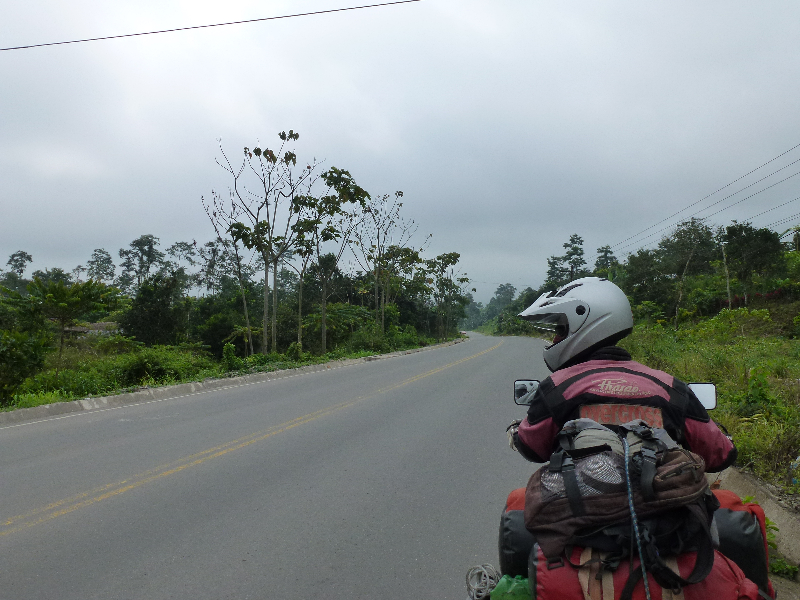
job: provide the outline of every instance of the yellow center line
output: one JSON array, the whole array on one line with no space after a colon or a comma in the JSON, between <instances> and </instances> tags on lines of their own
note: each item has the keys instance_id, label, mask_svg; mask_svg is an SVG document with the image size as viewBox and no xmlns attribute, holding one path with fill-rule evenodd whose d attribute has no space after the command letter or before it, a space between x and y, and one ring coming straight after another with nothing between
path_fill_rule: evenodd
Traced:
<instances>
[{"instance_id":1,"label":"yellow center line","mask_svg":"<svg viewBox=\"0 0 800 600\"><path fill-rule=\"evenodd\" d=\"M223 456L320 418L350 407L365 400L379 396L438 373L483 355L494 350L505 342L501 342L481 352L412 377L393 385L336 405L315 411L269 428L193 454L116 482L107 484L93 489L49 504L21 515L11 517L0 522L0 537L37 525L116 496Z\"/></svg>"}]
</instances>

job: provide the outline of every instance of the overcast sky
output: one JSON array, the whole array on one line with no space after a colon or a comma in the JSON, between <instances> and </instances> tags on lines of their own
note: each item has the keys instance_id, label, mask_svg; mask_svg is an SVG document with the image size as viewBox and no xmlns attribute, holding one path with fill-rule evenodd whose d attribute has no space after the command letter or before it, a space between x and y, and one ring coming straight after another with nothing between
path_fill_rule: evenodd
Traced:
<instances>
[{"instance_id":1,"label":"overcast sky","mask_svg":"<svg viewBox=\"0 0 800 600\"><path fill-rule=\"evenodd\" d=\"M204 242L214 237L199 198L228 188L229 179L215 163L219 142L234 156L245 146L274 146L280 130L299 131L298 156L346 169L374 195L404 191L404 215L418 223L418 241L433 233L428 255L457 251L481 301L487 302L500 283L538 287L544 278L546 262L574 232L583 236L588 259L601 244L615 245L800 144L800 6L795 2L636 2L426 0L403 5L143 37L0 52L0 269L11 252L22 249L33 255L35 268L84 265L96 247L113 254L143 233L157 235L165 246L180 240ZM2 1L0 47L4 47L223 22L366 4L344 0L249 1L163 0ZM718 224L747 219L800 196L800 175L734 205L739 200L800 171L800 147L679 215L688 216L766 176L770 177L699 214ZM761 227L800 213L800 200L753 219ZM659 236L617 246L619 256L658 241ZM800 219L774 226L782 231Z\"/></svg>"}]
</instances>

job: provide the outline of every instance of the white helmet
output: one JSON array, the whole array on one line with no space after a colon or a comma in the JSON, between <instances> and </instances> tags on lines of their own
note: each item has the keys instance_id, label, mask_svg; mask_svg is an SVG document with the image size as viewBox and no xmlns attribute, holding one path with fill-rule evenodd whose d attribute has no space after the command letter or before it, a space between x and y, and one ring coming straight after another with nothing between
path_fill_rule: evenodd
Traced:
<instances>
[{"instance_id":1,"label":"white helmet","mask_svg":"<svg viewBox=\"0 0 800 600\"><path fill-rule=\"evenodd\" d=\"M623 291L613 283L605 278L588 277L575 280L555 291L543 294L529 307L518 315L523 319L534 322L536 328L554 335L552 343L544 349L544 360L551 371L585 360L592 352L604 346L612 345L629 334L634 324L629 301Z\"/></svg>"}]
</instances>

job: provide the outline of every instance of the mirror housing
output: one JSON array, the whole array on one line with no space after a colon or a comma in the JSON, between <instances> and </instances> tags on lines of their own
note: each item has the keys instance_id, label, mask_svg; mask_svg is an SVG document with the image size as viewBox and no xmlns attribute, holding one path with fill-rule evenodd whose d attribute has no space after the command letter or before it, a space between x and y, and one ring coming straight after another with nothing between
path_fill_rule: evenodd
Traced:
<instances>
[{"instance_id":1,"label":"mirror housing","mask_svg":"<svg viewBox=\"0 0 800 600\"><path fill-rule=\"evenodd\" d=\"M689 383L688 385L692 391L706 410L713 410L717 404L715 383Z\"/></svg>"},{"instance_id":2,"label":"mirror housing","mask_svg":"<svg viewBox=\"0 0 800 600\"><path fill-rule=\"evenodd\" d=\"M514 400L516 404L524 406L529 406L532 399L532 392L535 392L538 388L540 383L539 380L527 379L522 379L514 381Z\"/></svg>"}]
</instances>

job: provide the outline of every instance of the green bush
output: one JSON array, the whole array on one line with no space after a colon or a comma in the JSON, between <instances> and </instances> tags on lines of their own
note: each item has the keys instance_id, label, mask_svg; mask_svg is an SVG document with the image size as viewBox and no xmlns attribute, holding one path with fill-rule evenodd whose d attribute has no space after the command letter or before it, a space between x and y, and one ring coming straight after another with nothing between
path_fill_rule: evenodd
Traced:
<instances>
[{"instance_id":1,"label":"green bush","mask_svg":"<svg viewBox=\"0 0 800 600\"><path fill-rule=\"evenodd\" d=\"M414 326L410 324L406 324L402 329L395 327L390 328L389 337L391 345L396 350L419 346L420 344L420 339Z\"/></svg>"},{"instance_id":2,"label":"green bush","mask_svg":"<svg viewBox=\"0 0 800 600\"><path fill-rule=\"evenodd\" d=\"M379 328L374 322L370 322L359 329L351 335L347 345L348 349L355 352L367 350L375 353L388 352L392 350L391 346L387 338L381 333Z\"/></svg>"},{"instance_id":3,"label":"green bush","mask_svg":"<svg viewBox=\"0 0 800 600\"><path fill-rule=\"evenodd\" d=\"M739 414L745 416L751 416L757 413L762 413L770 411L780 412L780 404L774 395L763 369L753 369L749 377L747 388L746 392L731 398L731 407Z\"/></svg>"},{"instance_id":4,"label":"green bush","mask_svg":"<svg viewBox=\"0 0 800 600\"><path fill-rule=\"evenodd\" d=\"M665 318L662 308L654 302L650 301L644 301L636 305L632 306L632 311L634 319L638 322L644 321L650 323L663 322Z\"/></svg>"},{"instance_id":5,"label":"green bush","mask_svg":"<svg viewBox=\"0 0 800 600\"><path fill-rule=\"evenodd\" d=\"M508 335L536 335L537 331L531 323L522 319L515 314L509 314L503 311L496 319L496 333Z\"/></svg>"},{"instance_id":6,"label":"green bush","mask_svg":"<svg viewBox=\"0 0 800 600\"><path fill-rule=\"evenodd\" d=\"M104 354L120 354L134 351L143 347L143 343L121 334L116 333L114 334L97 336L94 345L98 351Z\"/></svg>"},{"instance_id":7,"label":"green bush","mask_svg":"<svg viewBox=\"0 0 800 600\"><path fill-rule=\"evenodd\" d=\"M155 346L120 355L85 360L79 367L61 370L49 369L27 379L20 388L20 393L27 394L58 392L66 399L106 394L117 390L145 385L160 385L199 378L206 375L218 373L213 361L201 353L191 350L183 350L165 346Z\"/></svg>"},{"instance_id":8,"label":"green bush","mask_svg":"<svg viewBox=\"0 0 800 600\"><path fill-rule=\"evenodd\" d=\"M737 309L724 309L712 318L697 325L697 333L712 335L719 339L730 340L731 336L742 335L740 336L770 333L771 318L768 309L755 309L739 308Z\"/></svg>"},{"instance_id":9,"label":"green bush","mask_svg":"<svg viewBox=\"0 0 800 600\"><path fill-rule=\"evenodd\" d=\"M769 566L772 574L791 580L795 580L796 577L800 568L796 565L791 564L781 557L770 557Z\"/></svg>"},{"instance_id":10,"label":"green bush","mask_svg":"<svg viewBox=\"0 0 800 600\"><path fill-rule=\"evenodd\" d=\"M285 362L287 358L283 355L278 353L263 354L259 353L250 356L245 359L246 365L250 367L261 367L267 365Z\"/></svg>"},{"instance_id":11,"label":"green bush","mask_svg":"<svg viewBox=\"0 0 800 600\"><path fill-rule=\"evenodd\" d=\"M142 343L124 335L85 336L71 341L61 358L46 357L44 369L24 380L8 397L7 403L14 408L20 408L85 397L111 394L140 386L163 385L220 376L226 373L244 371L271 371L343 358L361 356L429 344L433 341L419 336L413 325L407 325L401 328L396 325L395 313L390 310L390 324L385 335L380 333L372 322L354 332L355 343L338 347L323 356L315 356L305 351L295 342L290 344L286 353L255 354L244 359L236 356L236 348L231 342L223 346L221 360L218 364L208 353L209 347L199 343L184 343L177 346L157 346L145 347ZM338 332L349 335L349 323ZM360 306L355 316L364 315ZM339 311L337 316L342 316L345 311Z\"/></svg>"},{"instance_id":12,"label":"green bush","mask_svg":"<svg viewBox=\"0 0 800 600\"><path fill-rule=\"evenodd\" d=\"M302 346L297 342L292 342L289 346L286 352L286 356L289 360L301 362L304 358L305 354L302 349Z\"/></svg>"},{"instance_id":13,"label":"green bush","mask_svg":"<svg viewBox=\"0 0 800 600\"><path fill-rule=\"evenodd\" d=\"M244 367L244 363L235 353L235 349L234 345L230 343L226 343L223 348L222 363L223 368L227 371L239 371Z\"/></svg>"},{"instance_id":14,"label":"green bush","mask_svg":"<svg viewBox=\"0 0 800 600\"><path fill-rule=\"evenodd\" d=\"M14 399L14 408L26 408L50 404L63 401L63 397L57 392L36 392L34 393L15 394Z\"/></svg>"},{"instance_id":15,"label":"green bush","mask_svg":"<svg viewBox=\"0 0 800 600\"><path fill-rule=\"evenodd\" d=\"M0 405L8 403L16 391L24 381L26 377L42 367L49 344L47 338L41 335L12 331L0 330Z\"/></svg>"}]
</instances>

